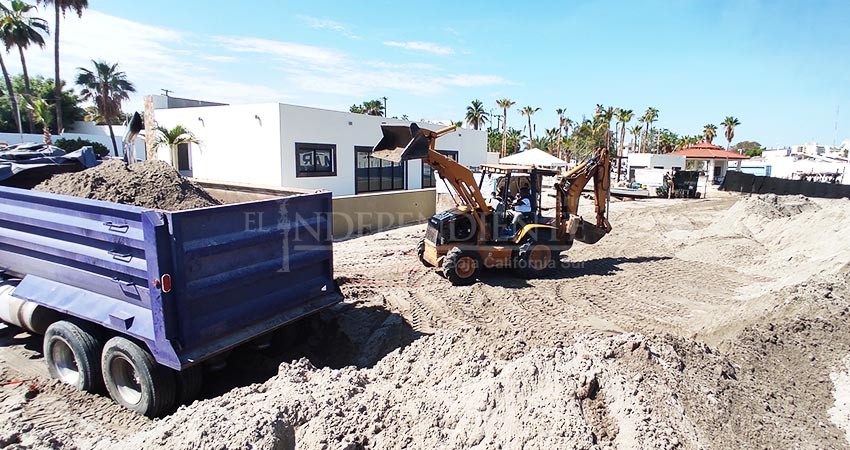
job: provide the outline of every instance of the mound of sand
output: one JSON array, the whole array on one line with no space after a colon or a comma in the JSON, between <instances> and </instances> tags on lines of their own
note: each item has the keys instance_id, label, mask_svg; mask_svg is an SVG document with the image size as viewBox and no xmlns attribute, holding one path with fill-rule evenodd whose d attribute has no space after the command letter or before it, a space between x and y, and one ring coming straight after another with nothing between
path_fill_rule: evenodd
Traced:
<instances>
[{"instance_id":1,"label":"mound of sand","mask_svg":"<svg viewBox=\"0 0 850 450\"><path fill-rule=\"evenodd\" d=\"M773 283L772 287L777 288L802 282L819 273L833 273L843 268L850 259L850 240L845 239L846 230L850 229L850 199L812 199L802 196L778 196L773 193L743 198L718 217L707 228L686 235L687 245L675 254L678 258L694 261L705 261L752 274L774 278L781 275L782 279L779 285Z\"/></svg>"},{"instance_id":2,"label":"mound of sand","mask_svg":"<svg viewBox=\"0 0 850 450\"><path fill-rule=\"evenodd\" d=\"M113 202L161 210L184 210L211 206L221 204L200 187L182 176L169 164L156 160L145 161L128 166L119 160L110 160L90 169L79 172L56 175L36 186L35 190Z\"/></svg>"}]
</instances>

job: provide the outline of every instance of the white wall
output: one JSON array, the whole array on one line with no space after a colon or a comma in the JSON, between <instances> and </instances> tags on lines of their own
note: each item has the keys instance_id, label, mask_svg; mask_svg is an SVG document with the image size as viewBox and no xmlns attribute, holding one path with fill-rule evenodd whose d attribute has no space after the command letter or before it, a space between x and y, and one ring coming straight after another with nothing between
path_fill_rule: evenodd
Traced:
<instances>
[{"instance_id":1,"label":"white wall","mask_svg":"<svg viewBox=\"0 0 850 450\"><path fill-rule=\"evenodd\" d=\"M285 186L304 188L322 188L331 190L335 196L355 194L355 146L372 147L382 138L381 123L407 125L411 122L401 120L291 105L280 104L282 137L281 142L281 171ZM313 143L336 144L336 176L322 177L296 177L295 143ZM486 132L482 130L459 129L455 132L440 137L435 145L438 150L451 150L458 151L459 161L464 165L477 166L486 162ZM421 189L421 162L417 160L408 162L407 173L407 189ZM435 130L444 127L437 124L419 123L420 127Z\"/></svg>"},{"instance_id":2,"label":"white wall","mask_svg":"<svg viewBox=\"0 0 850 450\"><path fill-rule=\"evenodd\" d=\"M192 145L190 150L191 176L197 178L297 188L330 190L337 196L355 194L355 146L373 147L382 137L380 125L386 123L408 125L407 121L299 106L274 103L265 104L231 105L155 110L156 122L168 128L181 124L194 133L202 142L198 145ZM320 177L296 177L295 142L336 144L336 176ZM437 140L437 150L458 150L460 162L471 167L486 163L486 131L461 129ZM421 162L410 161L407 168L407 189L421 188ZM160 148L157 153L160 160L171 161L170 149ZM440 129L441 125L421 123L421 128Z\"/></svg>"},{"instance_id":3,"label":"white wall","mask_svg":"<svg viewBox=\"0 0 850 450\"><path fill-rule=\"evenodd\" d=\"M627 160L629 169L636 168L648 168L650 169L658 167L669 171L674 168L685 169L685 157L681 155L655 154L649 153L630 153Z\"/></svg>"},{"instance_id":4,"label":"white wall","mask_svg":"<svg viewBox=\"0 0 850 450\"><path fill-rule=\"evenodd\" d=\"M196 178L274 186L283 186L280 171L280 112L277 103L216 106L155 110L156 123L169 129L179 124L191 131L201 142L190 146L191 176ZM158 159L171 162L170 149L163 147L157 150Z\"/></svg>"},{"instance_id":5,"label":"white wall","mask_svg":"<svg viewBox=\"0 0 850 450\"><path fill-rule=\"evenodd\" d=\"M91 141L98 142L106 146L110 155L114 155L113 145L107 130L107 134L64 133L60 136L56 135L51 136L54 142L59 139L76 139L78 138ZM4 142L8 144L16 144L24 142L29 143L43 143L43 134L31 134L25 133L21 135L17 133L0 133L0 142ZM124 130L124 126L114 126L116 142L119 156L123 156L122 141L122 137ZM144 139L139 137L136 141L137 154L144 154Z\"/></svg>"}]
</instances>

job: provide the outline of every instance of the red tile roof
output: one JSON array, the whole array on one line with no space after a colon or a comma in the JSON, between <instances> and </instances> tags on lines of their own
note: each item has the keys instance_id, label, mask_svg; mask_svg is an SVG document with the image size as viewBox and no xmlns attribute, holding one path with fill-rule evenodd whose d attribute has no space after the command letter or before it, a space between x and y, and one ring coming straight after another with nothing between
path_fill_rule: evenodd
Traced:
<instances>
[{"instance_id":1,"label":"red tile roof","mask_svg":"<svg viewBox=\"0 0 850 450\"><path fill-rule=\"evenodd\" d=\"M749 159L749 156L743 155L733 152L726 151L722 147L705 142L690 145L688 148L669 153L672 155L681 155L691 159Z\"/></svg>"}]
</instances>

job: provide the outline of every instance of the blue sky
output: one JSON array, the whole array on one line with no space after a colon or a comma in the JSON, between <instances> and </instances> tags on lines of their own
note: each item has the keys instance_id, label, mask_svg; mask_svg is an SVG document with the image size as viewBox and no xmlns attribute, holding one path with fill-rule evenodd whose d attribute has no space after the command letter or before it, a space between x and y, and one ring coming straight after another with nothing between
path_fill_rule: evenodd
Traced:
<instances>
[{"instance_id":1,"label":"blue sky","mask_svg":"<svg viewBox=\"0 0 850 450\"><path fill-rule=\"evenodd\" d=\"M171 88L173 95L236 103L275 101L346 110L350 104L386 95L389 116L407 114L411 119L460 120L469 102L477 97L496 113L495 99L509 97L518 103L509 114L509 124L521 129L524 121L515 109L527 105L543 108L535 117L538 132L556 125L555 109L562 106L573 120L591 115L597 103L644 111L648 105L660 109L658 125L686 135L700 133L705 123L718 123L728 114L741 120L735 140L755 140L769 146L815 141L833 143L836 111L839 106L837 141L850 138L850 1L699 1L587 2L581 1L499 2L430 2L413 7L403 2L382 0L337 2L253 1L249 2L148 0L140 2L90 0L90 8L80 20L70 16L63 24L63 78L71 79L76 68L92 58L118 61L143 95ZM32 72L52 74L51 46L29 57ZM18 71L15 58L7 57L11 72ZM140 96L125 109L141 109Z\"/></svg>"}]
</instances>

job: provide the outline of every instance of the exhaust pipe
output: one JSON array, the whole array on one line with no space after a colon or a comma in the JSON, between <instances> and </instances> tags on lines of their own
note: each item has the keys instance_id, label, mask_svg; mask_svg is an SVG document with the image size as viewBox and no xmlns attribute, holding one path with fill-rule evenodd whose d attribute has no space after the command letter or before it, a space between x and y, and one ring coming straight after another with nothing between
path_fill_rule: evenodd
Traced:
<instances>
[{"instance_id":1,"label":"exhaust pipe","mask_svg":"<svg viewBox=\"0 0 850 450\"><path fill-rule=\"evenodd\" d=\"M52 310L32 302L27 301L13 296L14 291L18 284L19 280L2 280L0 283L0 319L4 322L18 327L30 332L41 335L45 333L49 325L60 319L60 314Z\"/></svg>"}]
</instances>

